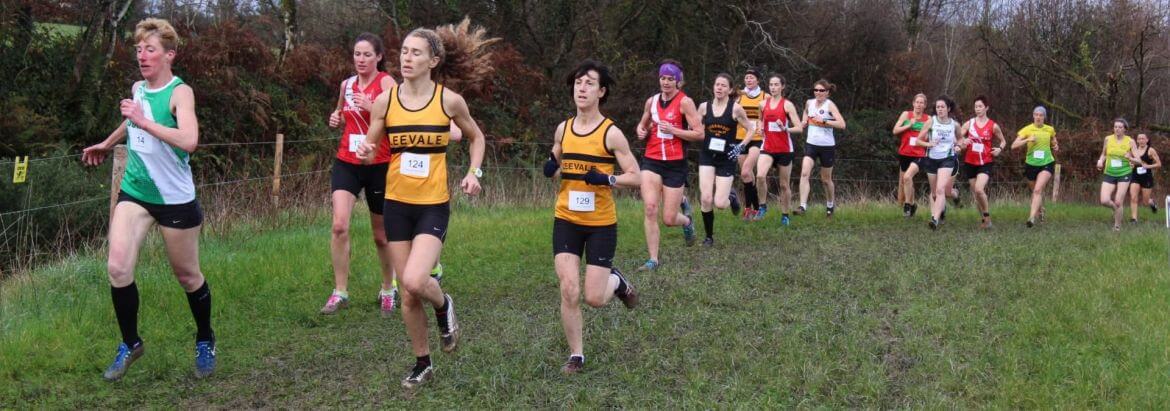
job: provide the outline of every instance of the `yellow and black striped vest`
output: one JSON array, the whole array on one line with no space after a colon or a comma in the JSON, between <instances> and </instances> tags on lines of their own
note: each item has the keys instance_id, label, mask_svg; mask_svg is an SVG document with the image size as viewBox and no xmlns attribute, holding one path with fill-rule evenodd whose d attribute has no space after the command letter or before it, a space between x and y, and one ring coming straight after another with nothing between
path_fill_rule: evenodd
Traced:
<instances>
[{"instance_id":1,"label":"yellow and black striped vest","mask_svg":"<svg viewBox=\"0 0 1170 411\"><path fill-rule=\"evenodd\" d=\"M768 93L762 92L755 98L748 97L741 89L737 103L742 106L749 120L753 121L757 121L761 118L760 105L765 99L769 97ZM741 126L737 126L736 135L736 140L743 140L747 130ZM753 137L751 141L762 141L763 135L758 129Z\"/></svg>"},{"instance_id":2,"label":"yellow and black striped vest","mask_svg":"<svg viewBox=\"0 0 1170 411\"><path fill-rule=\"evenodd\" d=\"M607 117L593 130L584 134L577 134L573 129L574 118L566 120L561 141L562 152L561 159L561 184L555 209L555 217L577 225L590 226L606 226L616 224L617 220L611 186L586 185L584 178L589 169L595 168L602 173L614 175L616 159L607 146L605 140L608 129L613 125L613 121Z\"/></svg>"},{"instance_id":3,"label":"yellow and black striped vest","mask_svg":"<svg viewBox=\"0 0 1170 411\"><path fill-rule=\"evenodd\" d=\"M409 204L424 205L440 204L449 201L446 162L446 153L450 135L450 118L444 110L442 102L443 87L436 83L432 99L424 106L416 110L404 108L399 98L400 87L391 88L386 116L386 132L392 156L387 173L385 198Z\"/></svg>"}]
</instances>

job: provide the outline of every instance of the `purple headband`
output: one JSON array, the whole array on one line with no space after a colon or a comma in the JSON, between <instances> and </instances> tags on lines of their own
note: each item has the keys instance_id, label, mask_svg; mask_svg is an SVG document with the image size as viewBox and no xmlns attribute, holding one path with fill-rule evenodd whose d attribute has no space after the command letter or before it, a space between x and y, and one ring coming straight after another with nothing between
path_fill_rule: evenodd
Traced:
<instances>
[{"instance_id":1,"label":"purple headband","mask_svg":"<svg viewBox=\"0 0 1170 411\"><path fill-rule=\"evenodd\" d=\"M660 66L659 71L659 76L669 75L674 77L678 82L683 82L683 74L681 69L677 66L671 63L665 63Z\"/></svg>"}]
</instances>

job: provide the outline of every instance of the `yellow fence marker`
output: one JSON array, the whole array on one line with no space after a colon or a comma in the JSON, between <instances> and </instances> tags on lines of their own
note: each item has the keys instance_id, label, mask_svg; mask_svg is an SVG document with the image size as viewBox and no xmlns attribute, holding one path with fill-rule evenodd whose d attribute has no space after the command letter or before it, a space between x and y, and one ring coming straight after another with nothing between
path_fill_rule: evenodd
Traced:
<instances>
[{"instance_id":1,"label":"yellow fence marker","mask_svg":"<svg viewBox=\"0 0 1170 411\"><path fill-rule=\"evenodd\" d=\"M27 179L28 160L29 162L28 156L21 157L17 156L15 159L15 164L13 178L13 184L25 183Z\"/></svg>"}]
</instances>

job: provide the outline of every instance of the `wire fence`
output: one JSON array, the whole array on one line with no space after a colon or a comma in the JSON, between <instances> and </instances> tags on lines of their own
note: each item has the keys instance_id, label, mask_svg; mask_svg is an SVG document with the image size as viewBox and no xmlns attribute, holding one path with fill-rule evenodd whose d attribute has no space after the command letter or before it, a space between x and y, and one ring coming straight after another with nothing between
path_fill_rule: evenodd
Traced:
<instances>
[{"instance_id":1,"label":"wire fence","mask_svg":"<svg viewBox=\"0 0 1170 411\"><path fill-rule=\"evenodd\" d=\"M486 144L493 146L481 167L490 175L483 182L490 195L475 201L500 202L517 201L521 203L546 200L557 188L542 175L542 166L551 148L551 143L531 141L488 140ZM77 207L88 207L100 214L105 212L91 204L110 200L110 193L87 193L79 198L62 198L33 201L37 191L30 182L14 186L14 190L24 189L23 198L0 206L0 245L6 250L21 247L9 247L14 242L30 239L34 214L57 211L52 217L68 219ZM898 182L898 160L894 158L871 158L861 157L838 158L834 170L834 182L838 184L838 193L846 193L844 197L892 197ZM989 182L992 195L1017 194L1021 198L1029 192L1025 187L1029 182L1018 177L1025 167L1022 163L1005 162L995 165L997 170L1009 170ZM1067 178L1061 184L1062 199L1094 200L1100 180ZM57 172L73 167L81 168L79 153L28 159L30 174L50 168ZM205 181L216 174L205 170L202 183L196 184L199 189L223 188L242 184L276 180L274 174L248 175L223 180ZM318 176L330 171L328 165L319 160L311 169L279 173L280 179ZM278 140L249 142L200 144L200 147L277 147ZM283 149L290 145L338 141L338 136L282 140ZM1094 166L1062 166L1069 175L1095 175L1099 173ZM789 182L794 190L800 178L800 162L794 161ZM697 196L697 174L692 163L688 186L692 188L690 195ZM451 149L454 158L466 157L465 148L459 144ZM770 170L769 177L771 192L776 193L777 172ZM0 277L11 268L10 262L0 260ZM820 189L819 174L809 176L815 191ZM452 170L466 170L467 163L453 163L448 167ZM921 172L916 185L925 187L926 177ZM693 159L701 149L691 147L687 151ZM640 159L644 151L634 147L632 155ZM7 160L0 163L6 169L18 162ZM453 185L463 176L457 172L451 175ZM67 160L73 164L53 165L49 162ZM108 191L104 182L99 182L95 187ZM104 222L96 231L104 231ZM67 230L57 235L71 235ZM327 185L328 181L318 181L322 185ZM0 259L11 257L0 254ZM256 157L262 163L268 160ZM250 201L255 202L254 191ZM1005 174L1014 178L1001 178ZM636 192L623 194L636 196Z\"/></svg>"}]
</instances>

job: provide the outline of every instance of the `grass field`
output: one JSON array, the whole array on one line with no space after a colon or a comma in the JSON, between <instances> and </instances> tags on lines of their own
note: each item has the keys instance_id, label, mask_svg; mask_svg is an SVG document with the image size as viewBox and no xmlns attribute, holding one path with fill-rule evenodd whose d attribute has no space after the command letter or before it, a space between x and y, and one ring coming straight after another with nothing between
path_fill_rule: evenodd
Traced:
<instances>
[{"instance_id":1,"label":"grass field","mask_svg":"<svg viewBox=\"0 0 1170 411\"><path fill-rule=\"evenodd\" d=\"M372 249L364 239L354 246L356 272L349 291L356 304L333 318L316 314L331 289L327 218L285 216L272 228L238 228L230 235L203 239L202 262L214 294L214 324L219 340L220 369L210 380L193 381L193 324L184 298L154 237L139 263L138 283L143 295L140 326L148 351L120 383L106 383L100 376L119 340L101 253L78 256L0 284L0 408L222 407L227 408L391 407L470 408L630 407L635 408L785 407L1070 408L1166 408L1170 400L1170 350L1167 345L1170 295L1167 236L1159 217L1112 234L1106 209L1076 205L1050 205L1049 223L1030 230L1023 228L1023 207L996 204L996 228L980 232L974 209L954 210L941 232L930 232L921 218L906 222L894 206L845 204L831 223L817 209L781 229L776 215L749 226L719 212L716 248L683 248L679 229L664 230L663 265L658 272L633 274L644 304L631 312L617 304L586 312L586 373L567 378L558 373L567 351L559 321L557 284L550 253L551 211L547 208L457 207L443 259L449 271L443 285L457 300L465 341L454 355L434 354L438 378L416 394L404 393L398 382L413 361L400 317L380 319L374 301L378 281ZM617 265L630 272L645 256L638 204L622 201ZM369 226L356 222L354 238L369 239Z\"/></svg>"}]
</instances>

